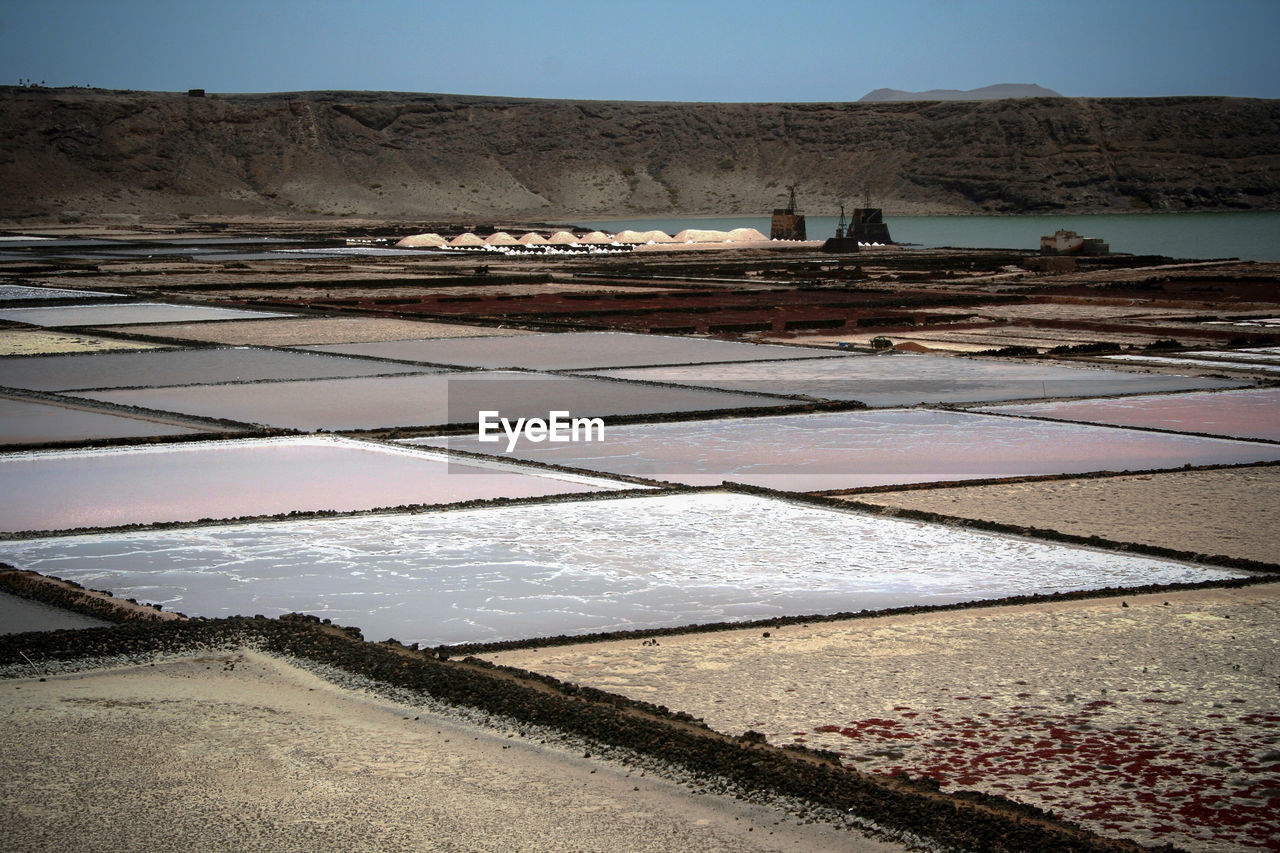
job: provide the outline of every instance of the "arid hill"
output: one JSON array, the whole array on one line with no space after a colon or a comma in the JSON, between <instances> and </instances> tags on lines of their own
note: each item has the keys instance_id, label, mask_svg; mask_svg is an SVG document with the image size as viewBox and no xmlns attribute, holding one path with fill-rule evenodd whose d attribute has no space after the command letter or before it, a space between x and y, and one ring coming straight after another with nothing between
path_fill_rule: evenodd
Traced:
<instances>
[{"instance_id":1,"label":"arid hill","mask_svg":"<svg viewBox=\"0 0 1280 853\"><path fill-rule=\"evenodd\" d=\"M861 102L952 100L992 100L1022 98L1059 98L1063 97L1059 92L1034 84L1015 84L1003 83L969 90L935 89L919 92L912 92L886 88L877 89L860 98Z\"/></svg>"},{"instance_id":2,"label":"arid hill","mask_svg":"<svg viewBox=\"0 0 1280 853\"><path fill-rule=\"evenodd\" d=\"M765 214L784 200L791 183L807 213L825 213L861 200L865 191L890 213L1099 211L1280 208L1280 101L1218 98L1092 99L1055 98L959 102L730 104L551 101L402 93L324 92L194 97L188 94L0 87L0 218L83 220L212 216L355 216L387 219L560 217L617 214Z\"/></svg>"}]
</instances>

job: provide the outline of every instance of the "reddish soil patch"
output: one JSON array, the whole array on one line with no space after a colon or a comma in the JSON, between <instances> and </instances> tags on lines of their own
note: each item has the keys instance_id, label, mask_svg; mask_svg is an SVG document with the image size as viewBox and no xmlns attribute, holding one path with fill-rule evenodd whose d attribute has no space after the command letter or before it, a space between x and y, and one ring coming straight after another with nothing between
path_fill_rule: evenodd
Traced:
<instances>
[{"instance_id":1,"label":"reddish soil patch","mask_svg":"<svg viewBox=\"0 0 1280 853\"><path fill-rule=\"evenodd\" d=\"M964 312L954 317L911 310L918 307L991 301L992 297L971 294L887 293L879 290L747 289L690 289L661 292L566 293L510 296L493 294L424 296L412 298L370 299L366 298L332 299L310 302L311 307L457 319L469 318L659 332L699 332L706 333L781 332L809 329L898 328L964 319Z\"/></svg>"},{"instance_id":2,"label":"reddish soil patch","mask_svg":"<svg viewBox=\"0 0 1280 853\"><path fill-rule=\"evenodd\" d=\"M1280 752L1261 750L1257 731L1280 733L1280 714L1238 713L1228 707L1170 731L1160 722L1107 720L1112 701L1100 699L1081 704L1076 712L1056 714L1037 706L1013 706L1004 713L977 712L960 718L941 710L896 706L897 718L872 718L816 727L816 734L840 733L858 746L837 750L855 765L870 756L882 760L874 772L928 777L955 791L981 784L986 790L1011 796L1030 791L1043 805L1069 820L1087 820L1106 832L1126 836L1138 831L1183 846L1186 835L1196 836L1210 849L1274 849L1280 834ZM1183 702L1152 695L1141 699L1143 703L1176 706ZM954 696L954 701L991 698Z\"/></svg>"}]
</instances>

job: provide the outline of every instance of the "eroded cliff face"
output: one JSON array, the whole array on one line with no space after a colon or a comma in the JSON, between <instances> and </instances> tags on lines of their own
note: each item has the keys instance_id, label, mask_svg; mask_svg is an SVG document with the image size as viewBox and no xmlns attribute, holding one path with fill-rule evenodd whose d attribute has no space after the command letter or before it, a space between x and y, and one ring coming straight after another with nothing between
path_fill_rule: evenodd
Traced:
<instances>
[{"instance_id":1,"label":"eroded cliff face","mask_svg":"<svg viewBox=\"0 0 1280 853\"><path fill-rule=\"evenodd\" d=\"M0 217L23 217L333 215L400 219L668 214L764 215L783 202L792 183L806 211L820 213L860 202L865 192L890 213L989 213L1280 208L1280 101L1214 98L1108 99L1027 99L998 101L810 104L679 104L548 101L437 95L341 92L190 97L186 94L9 88L0 88Z\"/></svg>"}]
</instances>

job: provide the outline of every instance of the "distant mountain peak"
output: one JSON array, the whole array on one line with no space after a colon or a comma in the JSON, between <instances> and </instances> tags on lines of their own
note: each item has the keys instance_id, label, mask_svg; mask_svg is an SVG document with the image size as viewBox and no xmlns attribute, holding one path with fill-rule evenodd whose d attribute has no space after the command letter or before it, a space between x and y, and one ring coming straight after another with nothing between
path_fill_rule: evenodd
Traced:
<instances>
[{"instance_id":1,"label":"distant mountain peak","mask_svg":"<svg viewBox=\"0 0 1280 853\"><path fill-rule=\"evenodd\" d=\"M872 91L861 98L861 102L960 100L988 100L1045 97L1052 98L1064 97L1059 93L1035 84L1023 84L1003 83L970 90L938 89L921 92L912 92L883 88Z\"/></svg>"}]
</instances>

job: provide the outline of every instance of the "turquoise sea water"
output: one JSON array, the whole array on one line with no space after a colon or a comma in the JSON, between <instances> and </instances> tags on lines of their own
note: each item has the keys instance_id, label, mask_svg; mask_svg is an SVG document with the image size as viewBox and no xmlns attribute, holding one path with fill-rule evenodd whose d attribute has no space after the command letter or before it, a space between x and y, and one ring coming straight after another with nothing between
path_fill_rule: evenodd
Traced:
<instances>
[{"instance_id":1,"label":"turquoise sea water","mask_svg":"<svg viewBox=\"0 0 1280 853\"><path fill-rule=\"evenodd\" d=\"M1280 261L1280 212L1243 212L994 216L885 216L892 237L901 244L929 247L990 248L1038 251L1040 237L1062 228L1107 241L1113 252L1197 259L1231 258ZM685 228L728 229L751 226L768 235L769 216L750 217L703 217L581 221L578 226L612 231L660 229L672 235ZM807 215L808 237L815 240L833 236L838 219L834 216Z\"/></svg>"}]
</instances>

